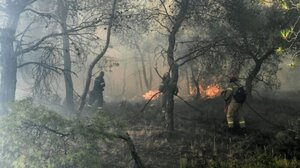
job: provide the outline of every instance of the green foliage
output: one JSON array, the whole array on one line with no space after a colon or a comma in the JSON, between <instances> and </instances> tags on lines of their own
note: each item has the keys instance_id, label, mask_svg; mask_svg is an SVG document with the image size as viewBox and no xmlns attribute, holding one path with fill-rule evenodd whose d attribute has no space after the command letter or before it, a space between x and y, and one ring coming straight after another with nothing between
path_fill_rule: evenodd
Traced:
<instances>
[{"instance_id":1,"label":"green foliage","mask_svg":"<svg viewBox=\"0 0 300 168\"><path fill-rule=\"evenodd\" d=\"M185 157L181 157L179 161L179 168L186 168L187 166L187 158Z\"/></svg>"},{"instance_id":2,"label":"green foliage","mask_svg":"<svg viewBox=\"0 0 300 168\"><path fill-rule=\"evenodd\" d=\"M284 40L288 40L291 35L293 32L293 28L291 27L283 30L281 30L280 34L281 32L281 36Z\"/></svg>"},{"instance_id":3,"label":"green foliage","mask_svg":"<svg viewBox=\"0 0 300 168\"><path fill-rule=\"evenodd\" d=\"M57 113L42 106L35 106L31 100L27 99L16 103L12 106L8 115L0 117L0 137L1 135L0 144L1 144L0 163L1 167L35 168L46 167L50 168L63 167L87 167L91 168L100 166L101 159L100 154L99 139L112 138L113 134L105 132L105 118L98 116L91 119L87 125L82 124L82 122L68 120Z\"/></svg>"}]
</instances>

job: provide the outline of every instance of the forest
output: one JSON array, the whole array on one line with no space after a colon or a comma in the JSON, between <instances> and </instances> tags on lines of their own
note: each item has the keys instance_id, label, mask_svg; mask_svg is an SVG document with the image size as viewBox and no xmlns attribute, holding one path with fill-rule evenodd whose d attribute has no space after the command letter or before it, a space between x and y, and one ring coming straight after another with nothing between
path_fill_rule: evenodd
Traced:
<instances>
[{"instance_id":1,"label":"forest","mask_svg":"<svg viewBox=\"0 0 300 168\"><path fill-rule=\"evenodd\" d=\"M294 0L0 0L0 168L203 168L296 168L300 166L300 47L300 0Z\"/></svg>"}]
</instances>

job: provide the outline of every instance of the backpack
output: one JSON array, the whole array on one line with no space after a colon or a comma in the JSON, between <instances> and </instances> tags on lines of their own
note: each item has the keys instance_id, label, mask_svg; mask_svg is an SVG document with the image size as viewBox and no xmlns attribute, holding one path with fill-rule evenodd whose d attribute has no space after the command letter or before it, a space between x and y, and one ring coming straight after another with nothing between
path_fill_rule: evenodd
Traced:
<instances>
[{"instance_id":1,"label":"backpack","mask_svg":"<svg viewBox=\"0 0 300 168\"><path fill-rule=\"evenodd\" d=\"M233 95L233 97L236 101L238 103L243 104L245 101L247 96L243 86L239 86L238 84L238 89L236 91Z\"/></svg>"}]
</instances>

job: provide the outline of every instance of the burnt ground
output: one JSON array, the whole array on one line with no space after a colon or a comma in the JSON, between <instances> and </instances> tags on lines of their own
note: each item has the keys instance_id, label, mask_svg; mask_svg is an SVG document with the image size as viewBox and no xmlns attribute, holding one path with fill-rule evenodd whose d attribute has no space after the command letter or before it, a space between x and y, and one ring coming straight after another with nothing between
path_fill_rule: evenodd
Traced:
<instances>
[{"instance_id":1,"label":"burnt ground","mask_svg":"<svg viewBox=\"0 0 300 168\"><path fill-rule=\"evenodd\" d=\"M140 156L146 167L151 168L193 167L218 167L216 163L220 162L224 163L229 167L240 167L240 162L247 162L250 158L254 157L256 161L263 162L267 165L269 161L273 162L272 158L285 159L300 159L300 141L295 139L294 124L297 118L300 118L300 99L286 100L288 99L275 100L264 98L259 98L248 102L266 121L262 119L245 105L243 108L247 124L247 130L245 134L229 133L226 129L226 122L223 110L224 102L220 99L213 99L194 101L187 101L199 110L195 110L179 99L175 100L175 125L176 131L169 135L164 129L163 115L160 111L160 105L159 100L152 101L143 112L140 112L146 102L132 103L127 102L113 103L108 103L105 105L104 112L108 117L122 124L124 129L128 132L132 139ZM102 167L133 167L134 163L126 146L123 142L117 140L105 144L105 149ZM273 125L280 125L285 127L284 130ZM299 161L297 161L299 167Z\"/></svg>"}]
</instances>

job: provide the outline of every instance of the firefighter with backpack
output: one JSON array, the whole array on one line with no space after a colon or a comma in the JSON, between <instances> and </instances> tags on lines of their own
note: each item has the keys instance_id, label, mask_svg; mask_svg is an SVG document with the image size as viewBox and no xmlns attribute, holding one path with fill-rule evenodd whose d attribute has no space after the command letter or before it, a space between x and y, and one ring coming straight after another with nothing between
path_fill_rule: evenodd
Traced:
<instances>
[{"instance_id":1,"label":"firefighter with backpack","mask_svg":"<svg viewBox=\"0 0 300 168\"><path fill-rule=\"evenodd\" d=\"M240 129L243 131L245 130L246 123L245 122L243 111L241 110L242 106L246 99L246 94L244 89L242 85L239 83L237 78L235 77L231 77L227 89L222 92L222 94L226 103L225 106L225 112L227 120L228 128L230 132L232 132L234 127L234 115L236 114L239 120L239 122L238 124Z\"/></svg>"}]
</instances>

